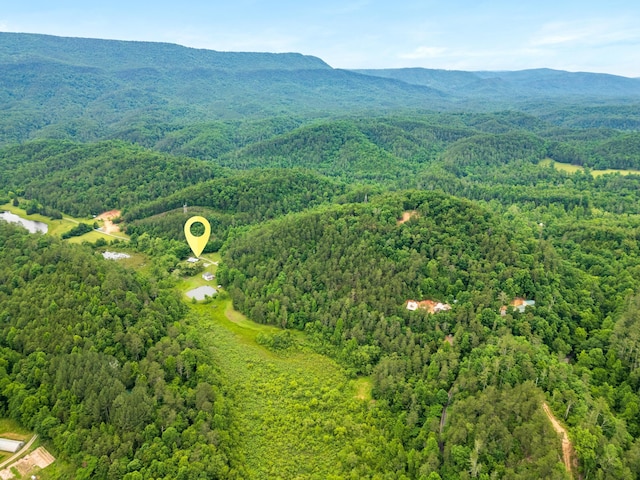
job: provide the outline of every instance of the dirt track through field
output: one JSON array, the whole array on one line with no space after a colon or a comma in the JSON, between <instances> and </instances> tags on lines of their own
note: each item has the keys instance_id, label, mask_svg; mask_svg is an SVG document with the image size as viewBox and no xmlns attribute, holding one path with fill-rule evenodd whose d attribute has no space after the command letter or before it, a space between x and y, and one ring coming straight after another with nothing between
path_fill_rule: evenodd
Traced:
<instances>
[{"instance_id":1,"label":"dirt track through field","mask_svg":"<svg viewBox=\"0 0 640 480\"><path fill-rule=\"evenodd\" d=\"M543 402L543 409L551 422L553 427L556 431L558 433L562 435L562 443L563 461L568 472L573 476L573 448L568 436L566 429L560 424L551 411L546 402Z\"/></svg>"}]
</instances>

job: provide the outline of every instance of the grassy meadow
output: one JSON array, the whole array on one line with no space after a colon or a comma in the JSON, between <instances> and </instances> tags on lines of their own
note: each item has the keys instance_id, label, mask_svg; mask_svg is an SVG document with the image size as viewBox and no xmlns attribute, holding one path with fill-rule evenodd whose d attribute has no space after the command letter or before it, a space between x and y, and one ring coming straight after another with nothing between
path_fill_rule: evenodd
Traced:
<instances>
[{"instance_id":1,"label":"grassy meadow","mask_svg":"<svg viewBox=\"0 0 640 480\"><path fill-rule=\"evenodd\" d=\"M584 167L577 165L570 164L566 163L557 162L551 159L545 159L538 164L544 166L552 166L558 170L564 171L571 174L575 173L578 171L584 171ZM640 175L640 170L607 169L603 170L596 170L590 169L590 173L595 177L608 174L613 174L618 173L622 175L628 175L633 174Z\"/></svg>"}]
</instances>

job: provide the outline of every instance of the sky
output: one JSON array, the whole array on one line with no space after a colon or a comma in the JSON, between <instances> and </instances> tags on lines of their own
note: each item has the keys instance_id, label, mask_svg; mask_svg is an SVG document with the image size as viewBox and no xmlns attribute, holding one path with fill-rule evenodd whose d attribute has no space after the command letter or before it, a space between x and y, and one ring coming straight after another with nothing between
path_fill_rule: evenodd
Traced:
<instances>
[{"instance_id":1,"label":"sky","mask_svg":"<svg viewBox=\"0 0 640 480\"><path fill-rule=\"evenodd\" d=\"M606 73L640 78L640 1L634 0L519 0L500 1L470 0L323 0L317 1L295 0L179 0L108 0L0 0L0 31L50 34L64 36L164 42L221 51L296 52L319 57L333 67L350 69L419 67L455 70L520 70L530 68L547 68Z\"/></svg>"}]
</instances>

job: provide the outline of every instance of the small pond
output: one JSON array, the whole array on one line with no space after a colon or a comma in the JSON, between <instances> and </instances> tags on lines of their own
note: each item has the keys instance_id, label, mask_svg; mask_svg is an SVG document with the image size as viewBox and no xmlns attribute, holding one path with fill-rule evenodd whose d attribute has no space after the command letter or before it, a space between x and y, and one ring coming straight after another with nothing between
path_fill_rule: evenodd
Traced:
<instances>
[{"instance_id":1,"label":"small pond","mask_svg":"<svg viewBox=\"0 0 640 480\"><path fill-rule=\"evenodd\" d=\"M5 212L0 212L0 218L8 222L12 223L16 223L20 224L30 232L33 233L39 232L43 233L47 233L48 227L46 223L25 219L8 211L3 211Z\"/></svg>"},{"instance_id":2,"label":"small pond","mask_svg":"<svg viewBox=\"0 0 640 480\"><path fill-rule=\"evenodd\" d=\"M213 296L217 293L216 289L210 286L202 286L189 291L185 294L190 298L194 298L199 301L204 300L206 296Z\"/></svg>"}]
</instances>

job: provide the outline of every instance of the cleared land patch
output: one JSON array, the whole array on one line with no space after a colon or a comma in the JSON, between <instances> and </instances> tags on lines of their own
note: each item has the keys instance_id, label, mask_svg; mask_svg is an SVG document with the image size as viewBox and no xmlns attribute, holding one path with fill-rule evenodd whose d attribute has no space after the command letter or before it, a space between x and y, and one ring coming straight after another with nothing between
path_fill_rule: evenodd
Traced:
<instances>
[{"instance_id":1,"label":"cleared land patch","mask_svg":"<svg viewBox=\"0 0 640 480\"><path fill-rule=\"evenodd\" d=\"M4 469L0 471L0 480L10 480L16 477L13 472L13 468L17 471L21 478L45 468L53 463L56 459L42 446L32 452L21 458Z\"/></svg>"},{"instance_id":2,"label":"cleared land patch","mask_svg":"<svg viewBox=\"0 0 640 480\"><path fill-rule=\"evenodd\" d=\"M115 224L113 220L121 216L121 212L118 210L113 210L102 213L95 218L102 221L103 223L101 230L105 233L109 234L120 233L120 229L119 225Z\"/></svg>"},{"instance_id":3,"label":"cleared land patch","mask_svg":"<svg viewBox=\"0 0 640 480\"><path fill-rule=\"evenodd\" d=\"M408 221L412 218L416 217L419 213L415 210L411 210L413 211L407 211L403 212L401 219L396 223L401 224L405 223Z\"/></svg>"},{"instance_id":4,"label":"cleared land patch","mask_svg":"<svg viewBox=\"0 0 640 480\"><path fill-rule=\"evenodd\" d=\"M25 210L19 207L15 207L10 203L0 205L0 211L8 211L25 219L45 223L48 227L47 234L60 237L64 233L81 223L93 225L95 219L75 218L64 215L62 219L52 219L39 214L35 214L27 215ZM106 241L110 241L116 238L123 240L128 240L128 236L122 233L112 233L105 231L103 232L94 230L83 235L76 237L71 237L68 241L72 243L80 243L87 241L92 243L101 238Z\"/></svg>"},{"instance_id":5,"label":"cleared land patch","mask_svg":"<svg viewBox=\"0 0 640 480\"><path fill-rule=\"evenodd\" d=\"M353 383L336 363L327 357L314 353L303 347L283 355L275 353L256 343L255 338L258 333L270 333L282 331L274 327L254 323L232 309L229 301L217 300L208 305L192 305L202 336L203 343L212 353L216 363L226 375L236 401L236 415L242 440L240 447L249 471L249 479L278 478L316 479L327 478L337 471L337 466L347 450L362 437L381 438L382 432L363 421L371 402L362 402L371 394L365 378Z\"/></svg>"},{"instance_id":6,"label":"cleared land patch","mask_svg":"<svg viewBox=\"0 0 640 480\"><path fill-rule=\"evenodd\" d=\"M540 162L539 165L544 166L552 166L558 170L564 171L572 174L578 171L584 171L584 167L577 165L570 164L566 163L557 162L551 159L545 159ZM618 173L622 175L629 175L631 174L640 175L640 170L609 169L601 170L595 170L591 169L590 171L591 175L595 177L607 174L613 174Z\"/></svg>"}]
</instances>

